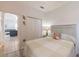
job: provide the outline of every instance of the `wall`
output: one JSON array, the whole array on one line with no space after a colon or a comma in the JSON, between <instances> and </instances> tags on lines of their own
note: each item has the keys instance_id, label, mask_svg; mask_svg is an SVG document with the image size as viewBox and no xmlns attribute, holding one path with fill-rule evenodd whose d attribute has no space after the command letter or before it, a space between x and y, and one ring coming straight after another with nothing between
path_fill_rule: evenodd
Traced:
<instances>
[{"instance_id":1,"label":"wall","mask_svg":"<svg viewBox=\"0 0 79 59\"><path fill-rule=\"evenodd\" d=\"M43 25L46 24L44 22L47 22L48 25L57 25L70 24L77 24L78 26L77 25L77 30L79 30L79 23L78 25L79 21L79 2L69 2L68 4L56 9L45 14L43 22ZM79 37L78 34L79 36L79 31L77 31L77 39L78 37L77 43L79 41ZM79 50L79 46L78 45L78 49L76 50ZM79 51L77 51L77 53L79 53ZM77 44L79 45L79 43Z\"/></svg>"},{"instance_id":2,"label":"wall","mask_svg":"<svg viewBox=\"0 0 79 59\"><path fill-rule=\"evenodd\" d=\"M1 40L0 44L2 42L3 44L2 38L3 40L3 35L2 26L1 28L2 24L1 22L3 21L1 21L2 17L2 12L0 12L0 42Z\"/></svg>"}]
</instances>

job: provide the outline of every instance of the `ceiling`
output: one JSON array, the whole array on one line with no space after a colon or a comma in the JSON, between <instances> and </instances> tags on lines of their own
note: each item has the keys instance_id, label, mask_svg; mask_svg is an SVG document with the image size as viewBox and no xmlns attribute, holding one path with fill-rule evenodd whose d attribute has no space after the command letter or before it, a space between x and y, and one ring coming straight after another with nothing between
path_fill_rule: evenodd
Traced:
<instances>
[{"instance_id":1,"label":"ceiling","mask_svg":"<svg viewBox=\"0 0 79 59\"><path fill-rule=\"evenodd\" d=\"M18 1L10 2L12 1L6 2L7 1L3 2L0 2L1 7L2 6L5 5L19 5L17 4L22 5L24 6L22 7L26 6L24 7L28 6L32 8L34 8L44 12L47 12L55 10L55 9L63 6L64 5L68 5L66 4L70 1ZM40 8L41 5L42 8Z\"/></svg>"},{"instance_id":2,"label":"ceiling","mask_svg":"<svg viewBox=\"0 0 79 59\"><path fill-rule=\"evenodd\" d=\"M29 1L23 3L27 3L28 5L37 9L44 12L48 12L52 10L56 10L55 9L60 7L68 3L67 1L30 1L28 2ZM40 7L41 5L41 9Z\"/></svg>"}]
</instances>

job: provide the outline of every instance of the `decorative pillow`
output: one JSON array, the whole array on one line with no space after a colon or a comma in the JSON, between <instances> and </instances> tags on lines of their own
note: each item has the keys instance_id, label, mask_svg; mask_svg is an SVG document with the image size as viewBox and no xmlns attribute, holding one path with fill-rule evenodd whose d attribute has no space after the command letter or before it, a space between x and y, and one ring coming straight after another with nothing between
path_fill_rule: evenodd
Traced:
<instances>
[{"instance_id":1,"label":"decorative pillow","mask_svg":"<svg viewBox=\"0 0 79 59\"><path fill-rule=\"evenodd\" d=\"M61 33L57 32L54 32L53 35L53 39L59 40L60 38L61 40Z\"/></svg>"}]
</instances>

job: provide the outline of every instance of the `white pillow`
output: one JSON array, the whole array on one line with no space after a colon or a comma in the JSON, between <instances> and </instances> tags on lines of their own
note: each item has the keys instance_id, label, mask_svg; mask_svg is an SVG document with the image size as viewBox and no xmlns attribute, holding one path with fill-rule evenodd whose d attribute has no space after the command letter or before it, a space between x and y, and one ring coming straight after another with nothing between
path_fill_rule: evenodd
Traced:
<instances>
[{"instance_id":1,"label":"white pillow","mask_svg":"<svg viewBox=\"0 0 79 59\"><path fill-rule=\"evenodd\" d=\"M76 40L73 36L65 34L61 34L61 38L65 40L71 41L75 44L76 44Z\"/></svg>"}]
</instances>

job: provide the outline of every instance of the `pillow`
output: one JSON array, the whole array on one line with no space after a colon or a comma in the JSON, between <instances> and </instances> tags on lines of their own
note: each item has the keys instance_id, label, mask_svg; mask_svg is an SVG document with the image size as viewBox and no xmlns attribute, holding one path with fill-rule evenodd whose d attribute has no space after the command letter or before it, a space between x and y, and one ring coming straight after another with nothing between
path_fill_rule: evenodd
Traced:
<instances>
[{"instance_id":1,"label":"pillow","mask_svg":"<svg viewBox=\"0 0 79 59\"><path fill-rule=\"evenodd\" d=\"M71 41L75 44L76 44L76 40L73 36L65 34L61 34L61 38L65 40Z\"/></svg>"},{"instance_id":2,"label":"pillow","mask_svg":"<svg viewBox=\"0 0 79 59\"><path fill-rule=\"evenodd\" d=\"M53 39L59 40L60 38L61 40L61 33L57 32L54 32L53 35Z\"/></svg>"}]
</instances>

